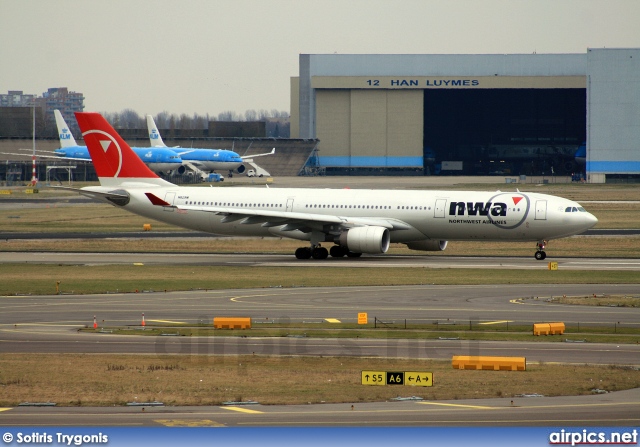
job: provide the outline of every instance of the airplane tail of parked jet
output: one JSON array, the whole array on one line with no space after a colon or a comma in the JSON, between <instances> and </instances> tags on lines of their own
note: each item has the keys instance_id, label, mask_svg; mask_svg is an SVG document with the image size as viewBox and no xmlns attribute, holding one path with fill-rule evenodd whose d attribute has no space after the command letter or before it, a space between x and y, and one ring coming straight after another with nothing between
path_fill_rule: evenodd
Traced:
<instances>
[{"instance_id":1,"label":"airplane tail of parked jet","mask_svg":"<svg viewBox=\"0 0 640 447\"><path fill-rule=\"evenodd\" d=\"M173 184L158 177L140 158L101 115L97 113L76 113L76 118L80 127L83 131L83 137L86 143L99 179L102 186L119 186L126 183L138 183L146 185L173 186Z\"/></svg>"},{"instance_id":2,"label":"airplane tail of parked jet","mask_svg":"<svg viewBox=\"0 0 640 447\"><path fill-rule=\"evenodd\" d=\"M78 146L76 141L69 129L60 111L55 108L54 114L59 134L61 148L65 148L74 147Z\"/></svg>"},{"instance_id":3,"label":"airplane tail of parked jet","mask_svg":"<svg viewBox=\"0 0 640 447\"><path fill-rule=\"evenodd\" d=\"M154 120L151 115L146 115L146 118L149 135L151 147L167 147L162 138L158 130Z\"/></svg>"}]
</instances>

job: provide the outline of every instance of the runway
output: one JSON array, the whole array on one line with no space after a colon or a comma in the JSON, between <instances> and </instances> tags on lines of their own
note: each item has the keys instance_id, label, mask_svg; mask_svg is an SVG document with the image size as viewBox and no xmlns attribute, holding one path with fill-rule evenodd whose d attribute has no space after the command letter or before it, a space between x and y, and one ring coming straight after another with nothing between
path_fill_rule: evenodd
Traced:
<instances>
[{"instance_id":1,"label":"runway","mask_svg":"<svg viewBox=\"0 0 640 447\"><path fill-rule=\"evenodd\" d=\"M640 421L640 388L605 395L566 397L530 398L505 398L444 401L415 401L371 403L274 406L253 405L247 406L158 407L44 408L16 408L0 413L0 426L23 426L36 425L40 427L53 426L67 426L71 420L74 426L88 426L97 427L108 426L131 427L156 426L187 427L353 427L392 426L448 427L543 426L626 426L630 427L637 426Z\"/></svg>"},{"instance_id":2,"label":"runway","mask_svg":"<svg viewBox=\"0 0 640 447\"><path fill-rule=\"evenodd\" d=\"M548 262L536 260L532 257L438 256L384 255L364 255L360 258L330 258L323 260L297 260L293 255L281 254L239 253L232 254L198 253L75 253L53 252L0 252L0 263L4 263L90 265L127 264L139 263L151 265L183 265L236 266L249 267L256 266L329 268L359 267L366 268L374 267L395 268L454 268L461 269L468 268L548 270ZM553 262L558 262L559 269L576 270L617 270L640 271L640 258L554 258Z\"/></svg>"},{"instance_id":3,"label":"runway","mask_svg":"<svg viewBox=\"0 0 640 447\"><path fill-rule=\"evenodd\" d=\"M639 327L640 308L569 306L550 303L546 299L552 295L637 294L638 285L563 285L445 286L426 285L422 286L246 289L213 291L156 292L96 295L61 295L30 297L0 297L0 352L138 353L159 355L170 353L196 355L228 354L303 355L337 355L444 359L456 355L525 355L529 361L640 365L640 344L602 345L580 343L578 338L567 336L570 342L560 343L541 342L517 343L470 340L461 333L486 324L510 324L528 325L542 321L563 321L568 326L588 325L614 328ZM331 321L355 324L359 312L367 312L370 319L380 321L379 333L385 331L384 325L439 323L460 329L460 334L453 331L449 340L431 339L408 340L280 337L268 338L236 337L138 337L103 334L77 333L78 328L92 325L94 314L102 327L138 326L143 312L150 325L155 321L191 324L210 323L215 316L249 316L255 327L277 323L304 322L310 324Z\"/></svg>"}]
</instances>

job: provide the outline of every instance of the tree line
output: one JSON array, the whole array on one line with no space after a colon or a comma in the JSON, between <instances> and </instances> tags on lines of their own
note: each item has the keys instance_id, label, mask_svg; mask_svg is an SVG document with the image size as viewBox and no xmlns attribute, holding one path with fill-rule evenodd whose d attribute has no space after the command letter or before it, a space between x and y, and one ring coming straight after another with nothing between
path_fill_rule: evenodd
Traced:
<instances>
[{"instance_id":1,"label":"tree line","mask_svg":"<svg viewBox=\"0 0 640 447\"><path fill-rule=\"evenodd\" d=\"M215 116L207 114L203 115L195 113L192 115L184 114L172 114L166 111L161 112L153 116L158 129L208 129L208 121L264 121L272 119L285 121L289 121L289 113L285 111L278 111L277 109L267 110L262 109L257 111L252 109L247 111L242 114L231 111L222 112ZM125 109L119 112L102 112L102 114L108 122L116 128L121 129L133 129L146 128L146 116L142 116L132 109Z\"/></svg>"}]
</instances>

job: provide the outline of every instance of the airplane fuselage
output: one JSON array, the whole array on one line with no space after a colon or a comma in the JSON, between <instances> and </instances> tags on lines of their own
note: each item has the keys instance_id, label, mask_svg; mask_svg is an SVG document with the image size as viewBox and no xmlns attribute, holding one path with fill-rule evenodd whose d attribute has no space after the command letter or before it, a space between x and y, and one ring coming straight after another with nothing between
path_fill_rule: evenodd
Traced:
<instances>
[{"instance_id":1,"label":"airplane fuselage","mask_svg":"<svg viewBox=\"0 0 640 447\"><path fill-rule=\"evenodd\" d=\"M167 148L149 148L135 147L131 149L142 159L149 168L155 172L165 172L177 169L182 165L182 160L175 152ZM71 146L69 147L61 148L54 151L60 158L70 158L91 160L87 146Z\"/></svg>"},{"instance_id":2,"label":"airplane fuselage","mask_svg":"<svg viewBox=\"0 0 640 447\"><path fill-rule=\"evenodd\" d=\"M236 153L232 151L219 149L195 149L179 153L183 160L196 163L198 167L208 171L223 170L234 170L241 166L243 162L242 158Z\"/></svg>"},{"instance_id":3,"label":"airplane fuselage","mask_svg":"<svg viewBox=\"0 0 640 447\"><path fill-rule=\"evenodd\" d=\"M274 225L264 226L265 219L255 221L239 219L229 221L224 219L235 210L242 214L241 210L272 211L290 213L315 214L364 219L386 219L403 222L406 226L390 232L391 242L405 243L414 241L439 240L535 241L552 239L580 233L593 226L598 220L573 201L558 197L536 193L506 192L435 191L357 190L352 189L334 190L262 188L244 188L159 187L151 189L126 188L131 198L124 208L131 212L150 218L195 230L224 235L259 236L281 236L305 240L310 239L310 232L284 228L274 218ZM152 205L145 193L149 191L173 206L161 207ZM327 233L331 232L330 224L325 224L320 228L310 228Z\"/></svg>"}]
</instances>

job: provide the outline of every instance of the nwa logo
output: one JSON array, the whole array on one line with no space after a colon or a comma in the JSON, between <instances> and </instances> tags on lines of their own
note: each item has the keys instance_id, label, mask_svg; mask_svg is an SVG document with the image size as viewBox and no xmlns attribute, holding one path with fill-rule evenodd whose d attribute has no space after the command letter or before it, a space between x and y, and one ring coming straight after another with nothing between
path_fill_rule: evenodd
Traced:
<instances>
[{"instance_id":1,"label":"nwa logo","mask_svg":"<svg viewBox=\"0 0 640 447\"><path fill-rule=\"evenodd\" d=\"M450 202L449 211L449 216L468 216L464 219L449 219L449 223L458 224L489 224L502 229L513 229L518 227L525 222L530 208L530 198L525 194L514 195L511 193L498 193L485 202ZM512 219L506 220L508 210ZM472 216L484 217L484 219L479 218L473 219Z\"/></svg>"},{"instance_id":2,"label":"nwa logo","mask_svg":"<svg viewBox=\"0 0 640 447\"><path fill-rule=\"evenodd\" d=\"M450 202L449 215L465 216L465 213L470 216L489 216L490 213L493 217L507 216L507 206L505 203L497 202L494 203L490 202Z\"/></svg>"},{"instance_id":3,"label":"nwa logo","mask_svg":"<svg viewBox=\"0 0 640 447\"><path fill-rule=\"evenodd\" d=\"M59 136L60 139L63 140L69 140L71 139L71 135L68 129L69 128L64 128L63 127L62 132Z\"/></svg>"}]
</instances>

